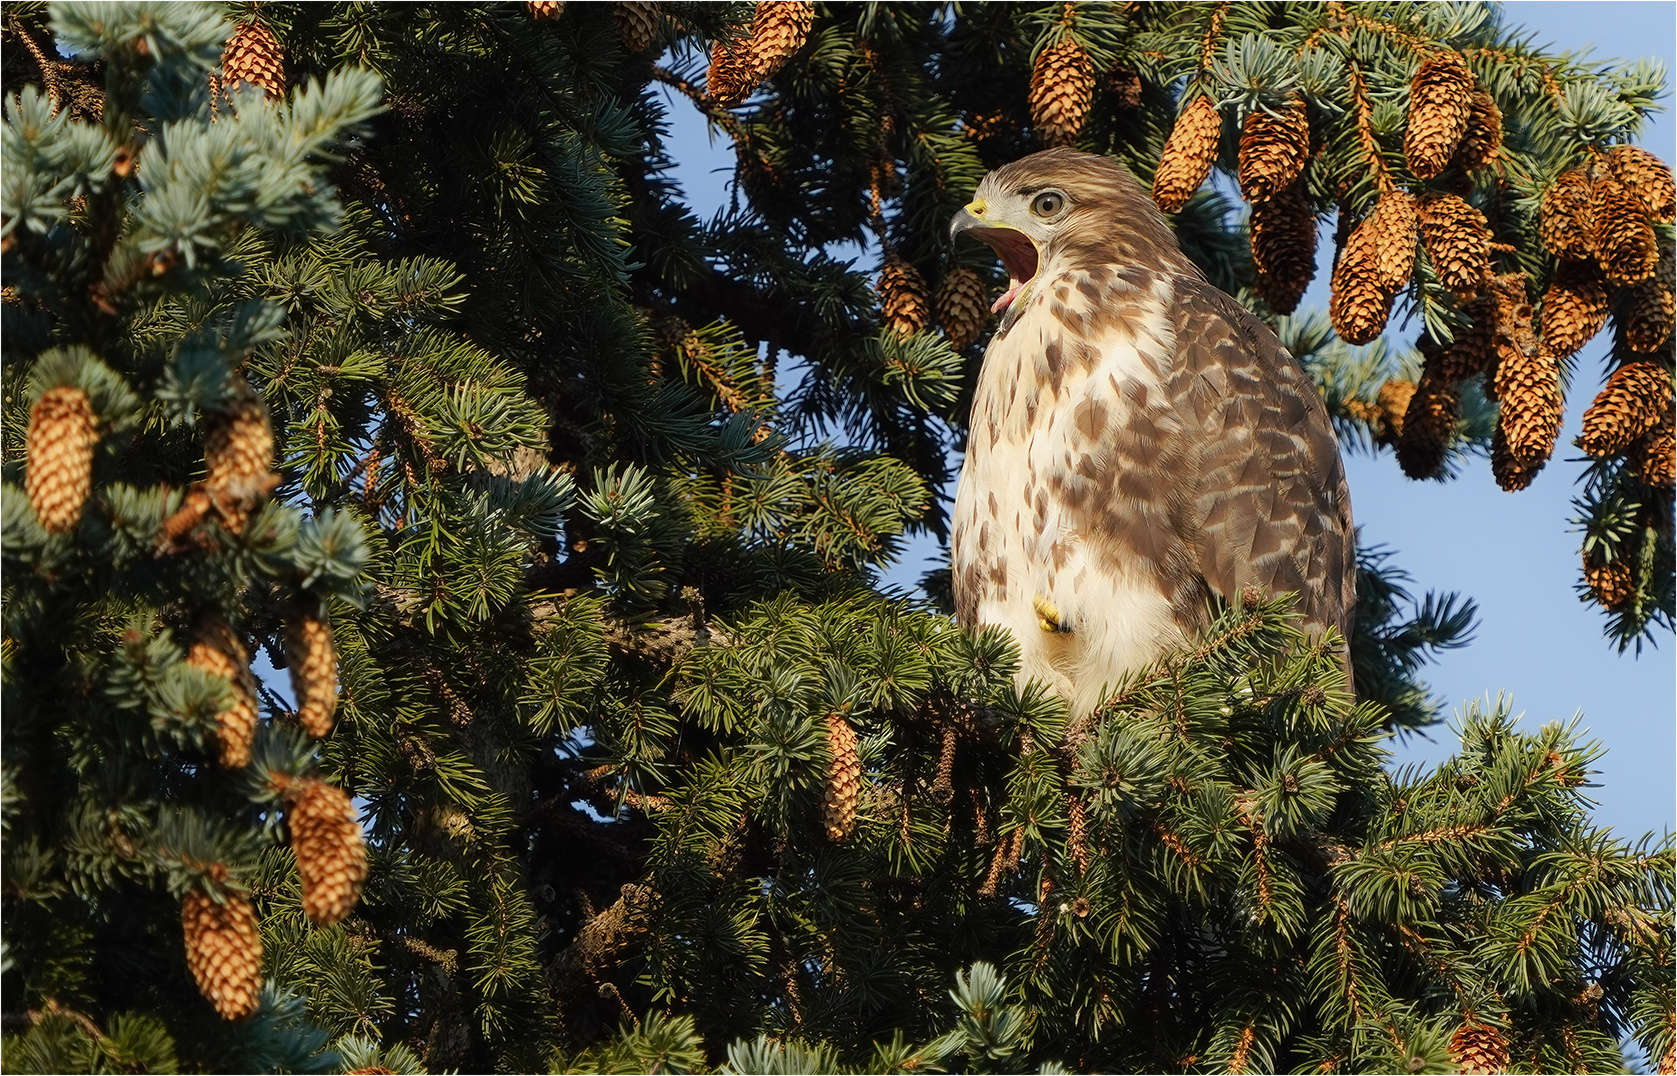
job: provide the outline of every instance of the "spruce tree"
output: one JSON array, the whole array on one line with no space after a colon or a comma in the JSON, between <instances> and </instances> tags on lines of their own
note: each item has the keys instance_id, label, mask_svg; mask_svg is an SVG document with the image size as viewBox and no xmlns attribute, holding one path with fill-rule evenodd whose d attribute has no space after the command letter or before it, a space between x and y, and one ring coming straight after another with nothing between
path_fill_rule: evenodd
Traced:
<instances>
[{"instance_id":1,"label":"spruce tree","mask_svg":"<svg viewBox=\"0 0 1677 1076\"><path fill-rule=\"evenodd\" d=\"M1669 421L1671 341L1647 312L1671 306L1669 170L1625 150L1662 86L1658 73L1542 54L1481 6L1282 5L266 4L6 8L5 336L6 1050L11 1066L587 1070L1590 1070L1620 1066L1625 1040L1672 1068L1672 844L1620 841L1592 824L1584 789L1597 749L1569 726L1517 727L1503 703L1460 717L1461 754L1435 771L1388 772L1383 741L1441 716L1419 675L1428 655L1471 634L1470 601L1411 594L1386 552L1362 551L1353 674L1296 629L1286 596L1242 595L1192 647L1133 677L1096 716L1070 723L1059 700L1013 682L1010 638L955 628L936 572L920 600L878 590L879 573L911 531L938 533L995 267L948 244L946 224L988 168L1051 143L1116 154L1152 187L1206 275L1271 320L1320 385L1345 439L1434 477L1487 450L1506 486L1542 465L1568 356L1611 315L1620 388L1596 405L1585 558L1618 640L1671 621L1670 494L1655 445ZM208 923L251 909L267 982L254 1016L223 1022L193 984L181 897ZM671 178L664 90L688 95L738 152L734 207L700 222ZM1340 254L1329 316L1293 313L1318 213L1338 209ZM225 446L266 413L275 452L228 484ZM1421 314L1416 346L1372 345L1395 305ZM367 848L363 893L341 801L352 794ZM256 714L246 766L227 736L232 712ZM838 254L858 242L879 255L877 271Z\"/></svg>"}]
</instances>

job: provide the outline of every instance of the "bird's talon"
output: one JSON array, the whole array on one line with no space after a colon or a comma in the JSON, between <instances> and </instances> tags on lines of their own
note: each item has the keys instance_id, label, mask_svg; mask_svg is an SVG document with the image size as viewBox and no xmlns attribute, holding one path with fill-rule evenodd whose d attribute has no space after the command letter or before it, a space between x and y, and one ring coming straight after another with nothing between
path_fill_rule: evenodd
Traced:
<instances>
[{"instance_id":1,"label":"bird's talon","mask_svg":"<svg viewBox=\"0 0 1677 1076\"><path fill-rule=\"evenodd\" d=\"M1038 596L1033 599L1033 606L1039 617L1038 623L1042 631L1050 633L1069 633L1070 629L1062 623L1060 611L1054 603L1043 597Z\"/></svg>"}]
</instances>

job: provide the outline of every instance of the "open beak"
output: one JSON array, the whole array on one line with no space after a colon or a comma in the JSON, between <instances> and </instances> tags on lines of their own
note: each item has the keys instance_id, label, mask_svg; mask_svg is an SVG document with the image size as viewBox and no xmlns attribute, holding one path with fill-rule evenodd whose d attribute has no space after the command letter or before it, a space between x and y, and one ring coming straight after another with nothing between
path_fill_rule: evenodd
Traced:
<instances>
[{"instance_id":1,"label":"open beak","mask_svg":"<svg viewBox=\"0 0 1677 1076\"><path fill-rule=\"evenodd\" d=\"M992 305L992 312L999 312L1007 308L1036 274L1040 260L1037 248L1030 238L1013 226L987 220L988 207L980 200L969 204L956 214L951 224L951 239L969 233L995 250L1009 273L1009 289Z\"/></svg>"}]
</instances>

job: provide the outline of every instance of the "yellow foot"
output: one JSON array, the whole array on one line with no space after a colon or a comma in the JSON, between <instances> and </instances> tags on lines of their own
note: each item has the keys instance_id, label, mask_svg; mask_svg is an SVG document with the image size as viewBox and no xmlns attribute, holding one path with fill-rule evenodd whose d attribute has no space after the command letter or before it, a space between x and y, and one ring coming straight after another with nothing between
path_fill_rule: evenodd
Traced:
<instances>
[{"instance_id":1,"label":"yellow foot","mask_svg":"<svg viewBox=\"0 0 1677 1076\"><path fill-rule=\"evenodd\" d=\"M1054 603L1039 595L1033 599L1033 606L1039 618L1038 622L1041 630L1051 633L1069 633L1071 629L1062 623L1060 611Z\"/></svg>"}]
</instances>

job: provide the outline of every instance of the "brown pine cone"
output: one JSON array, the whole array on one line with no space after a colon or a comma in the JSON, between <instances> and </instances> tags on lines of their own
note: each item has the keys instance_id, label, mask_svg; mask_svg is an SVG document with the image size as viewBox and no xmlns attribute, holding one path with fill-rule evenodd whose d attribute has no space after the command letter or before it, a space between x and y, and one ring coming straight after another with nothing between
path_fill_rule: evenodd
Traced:
<instances>
[{"instance_id":1,"label":"brown pine cone","mask_svg":"<svg viewBox=\"0 0 1677 1076\"><path fill-rule=\"evenodd\" d=\"M75 386L63 385L46 390L32 409L26 439L27 466L25 480L26 494L43 528L50 533L65 533L76 527L91 489L91 474L94 451L99 439L96 416L87 393Z\"/></svg>"},{"instance_id":2,"label":"brown pine cone","mask_svg":"<svg viewBox=\"0 0 1677 1076\"><path fill-rule=\"evenodd\" d=\"M1043 144L1049 148L1073 145L1084 124L1093 101L1095 74L1093 65L1082 47L1068 35L1039 54L1033 68L1029 92L1032 124Z\"/></svg>"},{"instance_id":3,"label":"brown pine cone","mask_svg":"<svg viewBox=\"0 0 1677 1076\"><path fill-rule=\"evenodd\" d=\"M1460 297L1469 298L1477 295L1490 271L1490 252L1491 236L1484 214L1461 199L1449 193L1427 199L1419 208L1419 230L1434 271L1445 286Z\"/></svg>"},{"instance_id":4,"label":"brown pine cone","mask_svg":"<svg viewBox=\"0 0 1677 1076\"><path fill-rule=\"evenodd\" d=\"M812 0L759 0L755 9L752 40L756 52L760 80L772 77L802 48L813 25L814 11Z\"/></svg>"},{"instance_id":5,"label":"brown pine cone","mask_svg":"<svg viewBox=\"0 0 1677 1076\"><path fill-rule=\"evenodd\" d=\"M1340 253L1332 274L1329 312L1335 330L1342 340L1351 344L1366 344L1379 337L1388 319L1394 292L1386 289L1380 268L1380 252L1375 243L1372 213L1355 227Z\"/></svg>"},{"instance_id":6,"label":"brown pine cone","mask_svg":"<svg viewBox=\"0 0 1677 1076\"><path fill-rule=\"evenodd\" d=\"M1590 456L1601 457L1621 453L1634 441L1652 429L1671 412L1673 400L1672 375L1665 367L1654 361L1636 360L1625 364L1614 371L1583 417L1580 445Z\"/></svg>"},{"instance_id":7,"label":"brown pine cone","mask_svg":"<svg viewBox=\"0 0 1677 1076\"><path fill-rule=\"evenodd\" d=\"M182 899L182 920L187 962L198 988L225 1021L246 1018L256 1010L261 989L262 947L254 909L245 896L228 891L219 904L198 887L188 891ZM218 881L225 880L225 870L218 865L214 872Z\"/></svg>"},{"instance_id":8,"label":"brown pine cone","mask_svg":"<svg viewBox=\"0 0 1677 1076\"><path fill-rule=\"evenodd\" d=\"M1081 798L1075 794L1068 794L1067 799L1068 826L1067 849L1079 875L1087 873L1089 858L1086 811Z\"/></svg>"},{"instance_id":9,"label":"brown pine cone","mask_svg":"<svg viewBox=\"0 0 1677 1076\"><path fill-rule=\"evenodd\" d=\"M286 86L283 49L271 31L255 20L240 24L227 41L221 61L221 81L227 93L233 93L242 83L261 88L271 101L284 97Z\"/></svg>"},{"instance_id":10,"label":"brown pine cone","mask_svg":"<svg viewBox=\"0 0 1677 1076\"><path fill-rule=\"evenodd\" d=\"M1452 162L1464 171L1473 171L1486 167L1500 156L1503 138L1502 115L1493 98L1481 88L1474 91L1470 100L1470 110L1467 126Z\"/></svg>"},{"instance_id":11,"label":"brown pine cone","mask_svg":"<svg viewBox=\"0 0 1677 1076\"><path fill-rule=\"evenodd\" d=\"M311 921L326 927L337 923L347 916L359 899L368 871L366 852L355 808L344 791L311 777L293 780L285 790L286 816L302 885L302 907Z\"/></svg>"},{"instance_id":12,"label":"brown pine cone","mask_svg":"<svg viewBox=\"0 0 1677 1076\"><path fill-rule=\"evenodd\" d=\"M1563 359L1574 354L1603 327L1612 302L1606 285L1595 262L1562 261L1545 294L1542 305L1543 342L1553 355Z\"/></svg>"},{"instance_id":13,"label":"brown pine cone","mask_svg":"<svg viewBox=\"0 0 1677 1076\"><path fill-rule=\"evenodd\" d=\"M713 44L706 79L707 96L724 106L731 107L743 102L756 88L759 83L757 68L750 38L734 40L719 40Z\"/></svg>"},{"instance_id":14,"label":"brown pine cone","mask_svg":"<svg viewBox=\"0 0 1677 1076\"><path fill-rule=\"evenodd\" d=\"M1505 491L1516 492L1528 488L1543 468L1544 462L1529 464L1521 462L1511 454L1503 429L1500 425L1492 432L1491 469L1497 485Z\"/></svg>"},{"instance_id":15,"label":"brown pine cone","mask_svg":"<svg viewBox=\"0 0 1677 1076\"><path fill-rule=\"evenodd\" d=\"M1456 331L1454 338L1441 355L1438 370L1440 378L1448 383L1457 384L1483 372L1492 365L1495 353L1496 303L1494 295L1484 295L1465 304L1463 310L1471 320L1469 325Z\"/></svg>"},{"instance_id":16,"label":"brown pine cone","mask_svg":"<svg viewBox=\"0 0 1677 1076\"><path fill-rule=\"evenodd\" d=\"M1418 211L1415 199L1405 191L1393 189L1381 195L1369 217L1370 239L1375 248L1377 272L1382 287L1395 294L1408 285L1412 274L1418 224Z\"/></svg>"},{"instance_id":17,"label":"brown pine cone","mask_svg":"<svg viewBox=\"0 0 1677 1076\"><path fill-rule=\"evenodd\" d=\"M1635 576L1628 560L1622 557L1607 563L1593 563L1586 553L1583 570L1584 578L1592 594L1603 607L1611 611L1617 611L1629 606L1636 596Z\"/></svg>"},{"instance_id":18,"label":"brown pine cone","mask_svg":"<svg viewBox=\"0 0 1677 1076\"><path fill-rule=\"evenodd\" d=\"M206 472L204 488L225 528L232 533L242 533L249 516L271 493L281 479L271 469L274 447L270 421L266 407L240 375L236 375L236 395L223 408L208 412L205 421L205 450Z\"/></svg>"},{"instance_id":19,"label":"brown pine cone","mask_svg":"<svg viewBox=\"0 0 1677 1076\"><path fill-rule=\"evenodd\" d=\"M1417 387L1414 383L1404 379L1387 379L1378 390L1371 418L1378 423L1377 437L1383 442L1394 445L1402 432L1404 419Z\"/></svg>"},{"instance_id":20,"label":"brown pine cone","mask_svg":"<svg viewBox=\"0 0 1677 1076\"><path fill-rule=\"evenodd\" d=\"M1658 1063L1656 1072L1661 1076L1677 1076L1677 1036L1674 1036Z\"/></svg>"},{"instance_id":21,"label":"brown pine cone","mask_svg":"<svg viewBox=\"0 0 1677 1076\"><path fill-rule=\"evenodd\" d=\"M924 279L914 266L895 254L887 258L880 274L876 289L880 296L883 321L899 335L910 336L922 331L928 324L930 313L928 290Z\"/></svg>"},{"instance_id":22,"label":"brown pine cone","mask_svg":"<svg viewBox=\"0 0 1677 1076\"><path fill-rule=\"evenodd\" d=\"M1256 289L1271 309L1280 314L1293 313L1314 275L1317 240L1317 221L1300 182L1296 181L1277 195L1253 205L1250 227L1251 252L1256 273Z\"/></svg>"},{"instance_id":23,"label":"brown pine cone","mask_svg":"<svg viewBox=\"0 0 1677 1076\"><path fill-rule=\"evenodd\" d=\"M1449 1046L1450 1054L1463 1074L1494 1074L1508 1071L1509 1051L1506 1039L1495 1027L1475 1021L1470 1016L1453 1036Z\"/></svg>"},{"instance_id":24,"label":"brown pine cone","mask_svg":"<svg viewBox=\"0 0 1677 1076\"><path fill-rule=\"evenodd\" d=\"M532 18L537 19L557 19L562 15L565 4L563 0L527 0L526 7Z\"/></svg>"},{"instance_id":25,"label":"brown pine cone","mask_svg":"<svg viewBox=\"0 0 1677 1076\"><path fill-rule=\"evenodd\" d=\"M1431 54L1422 61L1412 82L1405 140L1405 155L1412 171L1421 179L1433 178L1443 171L1466 133L1472 109L1473 77L1462 57L1456 51L1445 49Z\"/></svg>"},{"instance_id":26,"label":"brown pine cone","mask_svg":"<svg viewBox=\"0 0 1677 1076\"><path fill-rule=\"evenodd\" d=\"M219 763L223 768L241 769L249 764L257 720L257 685L249 667L248 655L234 630L221 616L212 613L205 616L185 659L188 665L227 680L230 690L228 703L218 716Z\"/></svg>"},{"instance_id":27,"label":"brown pine cone","mask_svg":"<svg viewBox=\"0 0 1677 1076\"><path fill-rule=\"evenodd\" d=\"M1163 150L1154 178L1152 192L1155 201L1165 213L1178 213L1206 179L1216 159L1221 130L1221 117L1210 97L1201 95L1188 104L1180 114Z\"/></svg>"},{"instance_id":28,"label":"brown pine cone","mask_svg":"<svg viewBox=\"0 0 1677 1076\"><path fill-rule=\"evenodd\" d=\"M853 832L860 793L861 766L855 732L843 715L835 712L827 715L827 737L830 763L825 783L823 803L823 821L828 837L834 841L843 841Z\"/></svg>"},{"instance_id":29,"label":"brown pine cone","mask_svg":"<svg viewBox=\"0 0 1677 1076\"><path fill-rule=\"evenodd\" d=\"M1454 438L1457 419L1460 411L1460 399L1456 389L1429 372L1423 374L1410 399L1396 440L1396 455L1401 468L1408 477L1419 480L1437 477L1441 471L1448 449Z\"/></svg>"},{"instance_id":30,"label":"brown pine cone","mask_svg":"<svg viewBox=\"0 0 1677 1076\"><path fill-rule=\"evenodd\" d=\"M1559 259L1588 260L1595 258L1593 220L1591 208L1591 182L1581 169L1572 169L1562 174L1544 193L1540 205L1539 238L1547 250Z\"/></svg>"},{"instance_id":31,"label":"brown pine cone","mask_svg":"<svg viewBox=\"0 0 1677 1076\"><path fill-rule=\"evenodd\" d=\"M1674 183L1673 170L1654 154L1638 146L1625 145L1613 148L1606 155L1606 163L1612 175L1642 201L1655 222L1672 222L1677 214L1677 187Z\"/></svg>"},{"instance_id":32,"label":"brown pine cone","mask_svg":"<svg viewBox=\"0 0 1677 1076\"><path fill-rule=\"evenodd\" d=\"M1669 339L1677 310L1671 286L1659 273L1638 283L1628 290L1623 322L1625 341L1632 351L1645 354L1654 352Z\"/></svg>"},{"instance_id":33,"label":"brown pine cone","mask_svg":"<svg viewBox=\"0 0 1677 1076\"><path fill-rule=\"evenodd\" d=\"M1529 354L1519 349L1511 349L1499 358L1496 375L1500 403L1499 422L1510 455L1525 467L1537 467L1546 462L1552 452L1561 425L1563 404L1559 368L1553 356L1540 347Z\"/></svg>"},{"instance_id":34,"label":"brown pine cone","mask_svg":"<svg viewBox=\"0 0 1677 1076\"><path fill-rule=\"evenodd\" d=\"M613 17L620 38L626 50L632 54L639 54L649 49L657 32L660 19L659 4L653 0L618 0L613 5Z\"/></svg>"},{"instance_id":35,"label":"brown pine cone","mask_svg":"<svg viewBox=\"0 0 1677 1076\"><path fill-rule=\"evenodd\" d=\"M1310 134L1305 103L1301 98L1294 98L1277 115L1259 108L1249 112L1244 122L1238 150L1238 178L1243 195L1250 201L1263 202L1292 185L1302 174L1309 157Z\"/></svg>"},{"instance_id":36,"label":"brown pine cone","mask_svg":"<svg viewBox=\"0 0 1677 1076\"><path fill-rule=\"evenodd\" d=\"M1627 461L1632 470L1650 487L1670 492L1677 484L1677 427L1674 423L1672 412L1668 410L1661 421L1651 430L1636 440L1627 451Z\"/></svg>"},{"instance_id":37,"label":"brown pine cone","mask_svg":"<svg viewBox=\"0 0 1677 1076\"><path fill-rule=\"evenodd\" d=\"M337 700L337 664L331 624L326 618L296 610L285 628L285 652L299 722L307 733L317 739L327 738L333 727L333 714Z\"/></svg>"},{"instance_id":38,"label":"brown pine cone","mask_svg":"<svg viewBox=\"0 0 1677 1076\"><path fill-rule=\"evenodd\" d=\"M951 346L957 351L964 351L974 343L982 333L989 317L986 286L983 277L971 267L957 266L948 271L940 285L936 298L937 321L942 327Z\"/></svg>"},{"instance_id":39,"label":"brown pine cone","mask_svg":"<svg viewBox=\"0 0 1677 1076\"><path fill-rule=\"evenodd\" d=\"M1654 274L1659 260L1657 240L1646 206L1628 187L1610 175L1598 174L1591 187L1591 207L1594 247L1599 264L1610 283L1622 286L1634 284Z\"/></svg>"}]
</instances>

